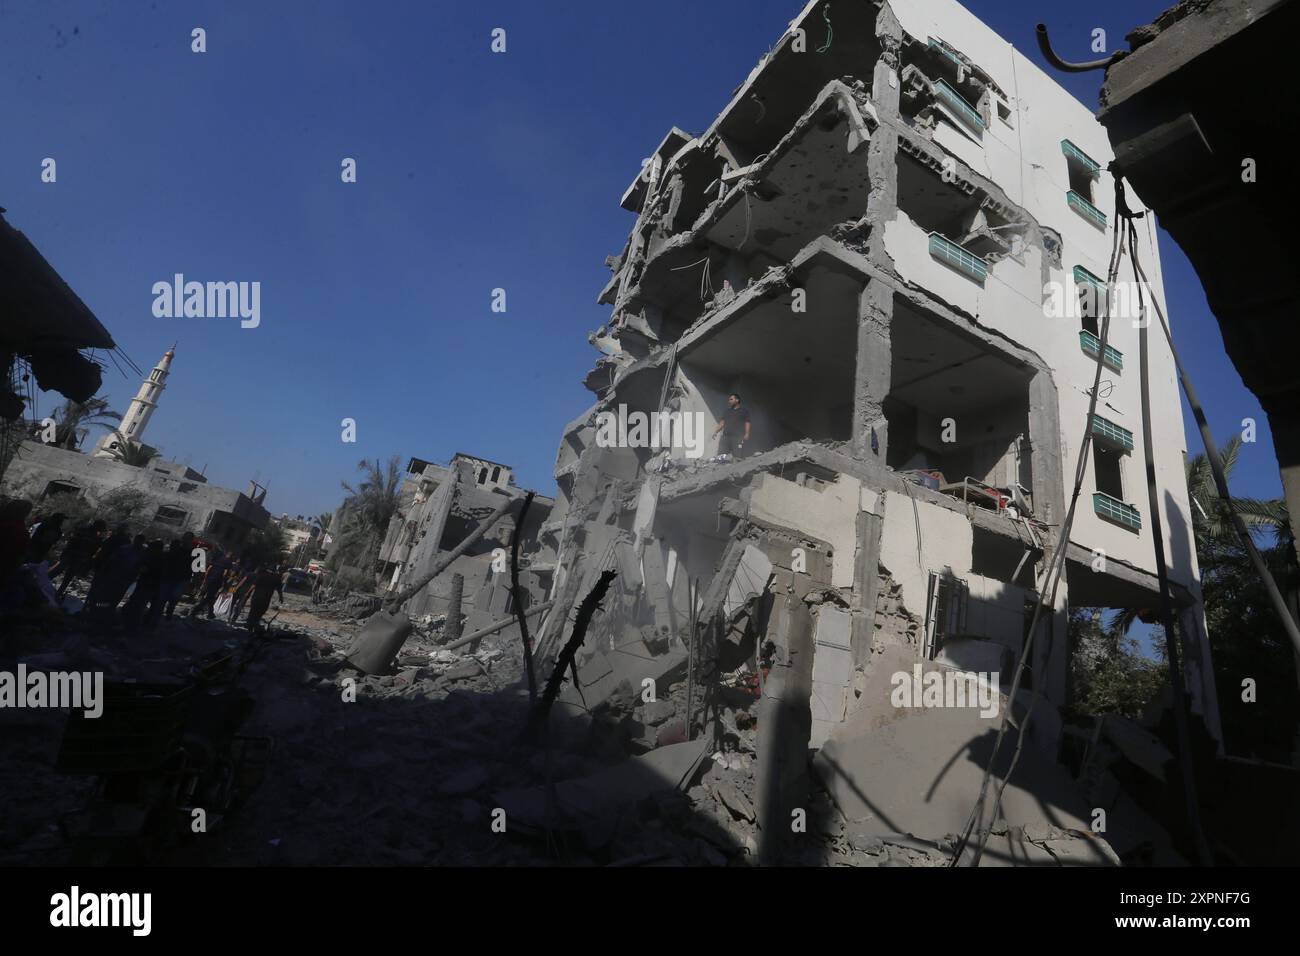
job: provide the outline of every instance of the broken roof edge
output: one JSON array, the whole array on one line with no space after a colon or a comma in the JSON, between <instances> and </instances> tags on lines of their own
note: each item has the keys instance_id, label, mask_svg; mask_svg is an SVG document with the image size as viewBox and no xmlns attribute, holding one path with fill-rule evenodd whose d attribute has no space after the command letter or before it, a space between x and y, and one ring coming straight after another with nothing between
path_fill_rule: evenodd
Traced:
<instances>
[{"instance_id":1,"label":"broken roof edge","mask_svg":"<svg viewBox=\"0 0 1300 956\"><path fill-rule=\"evenodd\" d=\"M784 48L788 46L795 32L817 7L829 0L810 0L790 22L785 30L768 52L763 54L742 83L736 87L731 98L710 125L699 137L703 141L711 136L720 135L720 128L733 111L746 97L748 91L766 68Z\"/></svg>"},{"instance_id":2,"label":"broken roof edge","mask_svg":"<svg viewBox=\"0 0 1300 956\"><path fill-rule=\"evenodd\" d=\"M506 463L489 459L479 455L473 455L458 451L452 455L449 464L457 459L470 460L498 466L509 469L513 472L513 466Z\"/></svg>"},{"instance_id":3,"label":"broken roof edge","mask_svg":"<svg viewBox=\"0 0 1300 956\"><path fill-rule=\"evenodd\" d=\"M1153 38L1133 48L1107 68L1100 95L1099 122L1111 110L1179 71L1201 56L1214 50L1286 5L1290 0L1241 0L1236 3L1211 3L1191 11L1157 33ZM1163 12L1145 27L1155 27L1161 19L1182 5L1177 4Z\"/></svg>"},{"instance_id":4,"label":"broken roof edge","mask_svg":"<svg viewBox=\"0 0 1300 956\"><path fill-rule=\"evenodd\" d=\"M664 165L661 177L676 160L678 156L695 142L697 138L673 125L645 162L651 163L657 157ZM620 206L630 212L638 212L644 197L637 193L643 193L650 183L644 178L647 166L643 165L625 191L620 200ZM675 140L676 146L671 153L667 152L667 146Z\"/></svg>"},{"instance_id":5,"label":"broken roof edge","mask_svg":"<svg viewBox=\"0 0 1300 956\"><path fill-rule=\"evenodd\" d=\"M759 163L751 165L737 186L747 181L762 181L810 130L831 99L847 113L847 120L857 135L868 141L875 128L884 125L900 135L900 149L913 155L921 153L937 162L950 156L955 160L960 180L983 195L983 203L990 206L996 214L1042 232L1053 227L1045 227L1022 205L1013 201L997 183L973 169L962 159L940 144L919 135L914 130L887 117L882 121L869 100L862 104L852 89L841 80L836 79L826 83L802 115ZM642 280L628 290L621 302L604 301L622 276L615 275L602 291L598 303L624 308L641 297L644 278L659 259L676 251L703 243L711 243L729 251L735 252L708 238L707 234L740 199L743 189L732 187L726 195L710 203L690 227L672 236L644 261ZM706 142L707 133L698 142Z\"/></svg>"},{"instance_id":6,"label":"broken roof edge","mask_svg":"<svg viewBox=\"0 0 1300 956\"><path fill-rule=\"evenodd\" d=\"M407 466L407 475L423 476L426 468L430 466L446 472L452 470L458 460L467 464L476 463L498 466L508 470L514 476L514 466L477 455L460 452L455 452L445 465L434 461L423 459L413 456L408 459ZM535 499L553 501L553 499L533 489L522 489L522 492L533 491ZM517 487L513 489L515 493L521 493L521 489Z\"/></svg>"},{"instance_id":7,"label":"broken roof edge","mask_svg":"<svg viewBox=\"0 0 1300 956\"><path fill-rule=\"evenodd\" d=\"M857 134L862 141L849 148L854 153L863 142L868 141L873 130L867 119L878 128L881 122L870 102L860 104L852 89L836 78L824 85L807 109L759 163L751 164L742 178L726 194L710 203L700 214L691 226L673 235L652 254L645 258L641 274L643 278L657 260L673 251L712 241L706 235L727 213L745 190L740 186L747 181L759 181L772 170L810 130L831 99L836 99L835 107L842 109L852 130L850 137ZM621 280L621 272L614 275L598 297L597 303L611 305L622 311L641 295L643 281L629 288L621 301L606 300ZM721 244L712 243L719 248L734 252ZM706 143L705 136L696 141ZM667 176L670 169L665 169L663 176Z\"/></svg>"}]
</instances>

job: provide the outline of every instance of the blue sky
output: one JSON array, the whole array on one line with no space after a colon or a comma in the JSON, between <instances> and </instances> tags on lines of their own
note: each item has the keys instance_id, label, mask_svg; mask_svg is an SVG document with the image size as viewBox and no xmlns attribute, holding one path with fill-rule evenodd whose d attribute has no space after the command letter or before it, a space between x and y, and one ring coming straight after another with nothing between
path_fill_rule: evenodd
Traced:
<instances>
[{"instance_id":1,"label":"blue sky","mask_svg":"<svg viewBox=\"0 0 1300 956\"><path fill-rule=\"evenodd\" d=\"M562 427L593 400L580 382L596 357L585 336L609 317L594 299L608 277L603 258L619 252L633 221L617 199L669 126L701 132L797 12L802 0L524 3L160 2L5 0L0 5L0 181L9 223L24 231L144 369L177 341L172 379L146 437L169 457L189 462L218 483L242 488L251 477L269 486L268 506L278 514L332 510L361 457L414 456L441 462L460 450L514 465L519 484L552 493L551 471ZM1178 248L1162 233L1162 260L1173 329L1221 440L1253 416L1260 440L1244 449L1232 484L1239 494L1274 497L1281 490L1265 417L1226 356L1197 278ZM1103 27L1114 49L1129 29L1152 19L1170 0L1104 0L1087 4L973 0L967 6L1037 62L1032 26L1045 18L1064 57L1087 60L1090 30ZM178 271L195 280L261 281L261 326L243 330L236 319L154 318L150 288ZM1060 76L1063 84L1094 110L1101 73ZM139 383L110 369L104 391L123 410ZM339 181L343 156L358 160L358 183ZM57 159L58 183L39 182L44 157ZM207 53L191 53L190 31L207 30ZM357 420L357 443L340 441L342 418ZM488 49L494 27L506 29L507 53ZM491 289L506 289L507 313L491 312ZM39 412L50 412L58 396L45 394Z\"/></svg>"}]
</instances>

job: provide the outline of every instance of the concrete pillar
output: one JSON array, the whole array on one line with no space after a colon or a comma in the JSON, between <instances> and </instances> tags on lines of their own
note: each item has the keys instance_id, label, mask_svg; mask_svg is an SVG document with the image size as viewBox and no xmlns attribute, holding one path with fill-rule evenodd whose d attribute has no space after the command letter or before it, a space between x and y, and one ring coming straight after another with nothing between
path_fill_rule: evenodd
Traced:
<instances>
[{"instance_id":1,"label":"concrete pillar","mask_svg":"<svg viewBox=\"0 0 1300 956\"><path fill-rule=\"evenodd\" d=\"M859 297L857 350L852 442L855 457L885 463L887 454L888 428L883 405L891 387L891 353L890 332L893 316L893 290L879 280L871 278Z\"/></svg>"},{"instance_id":2,"label":"concrete pillar","mask_svg":"<svg viewBox=\"0 0 1300 956\"><path fill-rule=\"evenodd\" d=\"M1057 390L1049 370L1040 369L1031 378L1029 390L1029 439L1031 460L1033 505L1035 517L1051 525L1057 525L1064 519L1065 497L1059 419L1059 404ZM1082 497L1078 508L1091 507Z\"/></svg>"},{"instance_id":3,"label":"concrete pillar","mask_svg":"<svg viewBox=\"0 0 1300 956\"><path fill-rule=\"evenodd\" d=\"M428 522L425 527L425 535L413 554L407 574L410 579L418 577L432 567L440 552L440 544L455 497L458 486L462 480L471 485L469 466L464 462L460 462L455 469L450 470L443 482L435 491L427 506ZM407 603L405 610L411 616L418 617L428 612L431 602L431 590L426 587Z\"/></svg>"},{"instance_id":4,"label":"concrete pillar","mask_svg":"<svg viewBox=\"0 0 1300 956\"><path fill-rule=\"evenodd\" d=\"M871 188L864 219L870 228L866 249L872 262L889 273L894 269L884 245L883 226L897 216L897 165L898 135L889 121L898 122L901 85L898 74L902 28L886 3L877 15L876 32L883 49L873 71L872 100L882 123L871 135L866 159ZM856 376L851 442L856 457L885 462L888 436L883 404L891 388L891 354L890 333L893 317L893 290L879 279L869 279L859 298Z\"/></svg>"},{"instance_id":5,"label":"concrete pillar","mask_svg":"<svg viewBox=\"0 0 1300 956\"><path fill-rule=\"evenodd\" d=\"M873 74L872 97L878 112L883 109L896 116L899 112L901 85L899 78L900 59L899 55L903 34L902 26L887 3L883 3L879 10L875 27L876 36L882 47L882 53L875 65Z\"/></svg>"},{"instance_id":6,"label":"concrete pillar","mask_svg":"<svg viewBox=\"0 0 1300 956\"><path fill-rule=\"evenodd\" d=\"M768 865L778 863L792 842L792 809L807 808L808 779L807 750L811 732L811 709L810 704L813 643L811 614L800 596L791 593L785 596L786 652L785 660L778 660L770 673L759 708L755 797L755 808L759 831L759 862Z\"/></svg>"},{"instance_id":7,"label":"concrete pillar","mask_svg":"<svg viewBox=\"0 0 1300 956\"><path fill-rule=\"evenodd\" d=\"M464 583L464 578L462 574L452 574L449 602L444 630L444 640L451 641L459 639L462 631L461 621Z\"/></svg>"},{"instance_id":8,"label":"concrete pillar","mask_svg":"<svg viewBox=\"0 0 1300 956\"><path fill-rule=\"evenodd\" d=\"M855 609L854 622L851 640L853 662L855 667L861 667L868 661L874 636L874 619L879 587L879 563L883 525L883 516L864 511L859 512L857 526L858 535L855 574L857 581L854 597L861 602ZM883 508L884 495L880 495L880 501Z\"/></svg>"},{"instance_id":9,"label":"concrete pillar","mask_svg":"<svg viewBox=\"0 0 1300 956\"><path fill-rule=\"evenodd\" d=\"M1045 606L1041 615L1031 661L1035 674L1035 689L1051 702L1059 707L1064 707L1068 691L1070 654L1068 616L1068 590L1063 583L1057 593L1057 608L1053 609Z\"/></svg>"}]
</instances>

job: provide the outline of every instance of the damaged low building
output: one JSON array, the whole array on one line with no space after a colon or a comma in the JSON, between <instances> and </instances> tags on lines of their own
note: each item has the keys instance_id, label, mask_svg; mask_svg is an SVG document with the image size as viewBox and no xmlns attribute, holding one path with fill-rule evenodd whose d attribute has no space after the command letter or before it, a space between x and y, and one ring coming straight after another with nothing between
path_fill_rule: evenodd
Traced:
<instances>
[{"instance_id":1,"label":"damaged low building","mask_svg":"<svg viewBox=\"0 0 1300 956\"><path fill-rule=\"evenodd\" d=\"M977 750L997 732L997 720L890 704L891 677L914 669L991 673L1006 696L1052 556L1067 548L1063 580L1039 627L1013 714L1034 704L1032 760L1017 771L1034 798L1063 790L1056 764L1069 685L1067 615L1071 606L1149 609L1159 601L1150 522L1159 517L1186 647L1185 669L1192 708L1213 740L1221 737L1183 475L1184 437L1171 355L1158 339L1150 356L1154 455L1163 513L1145 515L1137 332L1130 321L1115 321L1103 347L1095 302L1106 284L1114 214L1108 136L1086 108L978 19L951 0L840 3L810 2L704 133L667 132L621 199L637 220L599 298L613 315L589 340L602 353L586 380L597 402L565 428L556 461L557 502L540 535L559 555L538 653L552 660L568 637L564 624L604 570L619 575L579 657L593 686L565 693L573 712L593 712L606 685L687 681L687 736L726 734L727 691L750 692L758 722L756 817L770 832L808 800L808 759L850 822L935 839L957 831L978 789ZM695 416L707 448L600 441L600 415ZM716 456L710 437L735 393L748 411L753 431L741 457ZM1070 540L1059 537L1084 426L1094 438ZM1155 232L1148 219L1140 238L1147 270L1158 277ZM1097 362L1104 364L1095 416L1085 422ZM942 778L949 789L933 801L925 788ZM1033 813L1028 791L1015 809Z\"/></svg>"},{"instance_id":2,"label":"damaged low building","mask_svg":"<svg viewBox=\"0 0 1300 956\"><path fill-rule=\"evenodd\" d=\"M399 505L378 554L388 593L400 592L465 540L484 518L492 514L504 497L521 498L526 494L515 485L510 466L457 452L446 466L411 457L399 493ZM407 603L405 610L412 619L448 615L447 638L485 627L514 613L507 562L518 514L517 507L498 520L488 532ZM538 530L549 520L554 499L533 494L520 542L519 578L521 588L534 597L549 592L555 569L555 551L541 542ZM459 608L459 616L450 614L452 607Z\"/></svg>"},{"instance_id":3,"label":"damaged low building","mask_svg":"<svg viewBox=\"0 0 1300 956\"><path fill-rule=\"evenodd\" d=\"M153 513L146 515L156 532L176 535L187 531L205 542L237 553L251 532L265 528L271 516L264 506L266 489L253 481L245 492L209 484L205 475L184 463L165 460L143 441L144 429L157 406L176 352L170 348L145 378L122 420L121 426L99 441L91 455L35 440L22 440L4 477L4 494L38 501L65 496L97 504L108 493L126 488L144 494ZM132 459L120 453L122 446L130 446L138 457Z\"/></svg>"}]
</instances>

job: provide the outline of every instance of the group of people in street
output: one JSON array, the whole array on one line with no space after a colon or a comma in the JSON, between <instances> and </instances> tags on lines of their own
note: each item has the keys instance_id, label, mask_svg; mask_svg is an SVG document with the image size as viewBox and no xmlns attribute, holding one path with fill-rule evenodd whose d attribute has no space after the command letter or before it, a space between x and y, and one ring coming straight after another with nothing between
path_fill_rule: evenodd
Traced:
<instances>
[{"instance_id":1,"label":"group of people in street","mask_svg":"<svg viewBox=\"0 0 1300 956\"><path fill-rule=\"evenodd\" d=\"M0 504L0 615L45 603L61 607L71 585L81 578L89 582L81 611L93 626L104 628L118 622L133 630L153 630L162 619L172 619L181 600L193 592L192 618L205 610L210 620L221 614L234 626L247 606L249 629L258 628L276 594L283 603L284 571L277 564L246 557L239 562L219 549L200 549L192 535L185 533L165 544L160 538L150 541L142 534L132 535L125 524L110 530L102 519L82 524L66 534L64 514L50 513L32 525L33 503L25 499L12 499ZM52 582L62 577L56 590Z\"/></svg>"},{"instance_id":2,"label":"group of people in street","mask_svg":"<svg viewBox=\"0 0 1300 956\"><path fill-rule=\"evenodd\" d=\"M269 607L271 599L276 594L283 603L284 571L276 565L266 564L250 559L237 562L229 555L217 551L216 559L208 566L197 583L195 600L190 615L196 617L205 612L210 620L224 613L229 623L236 624L246 604L248 608L248 627L257 628Z\"/></svg>"}]
</instances>

